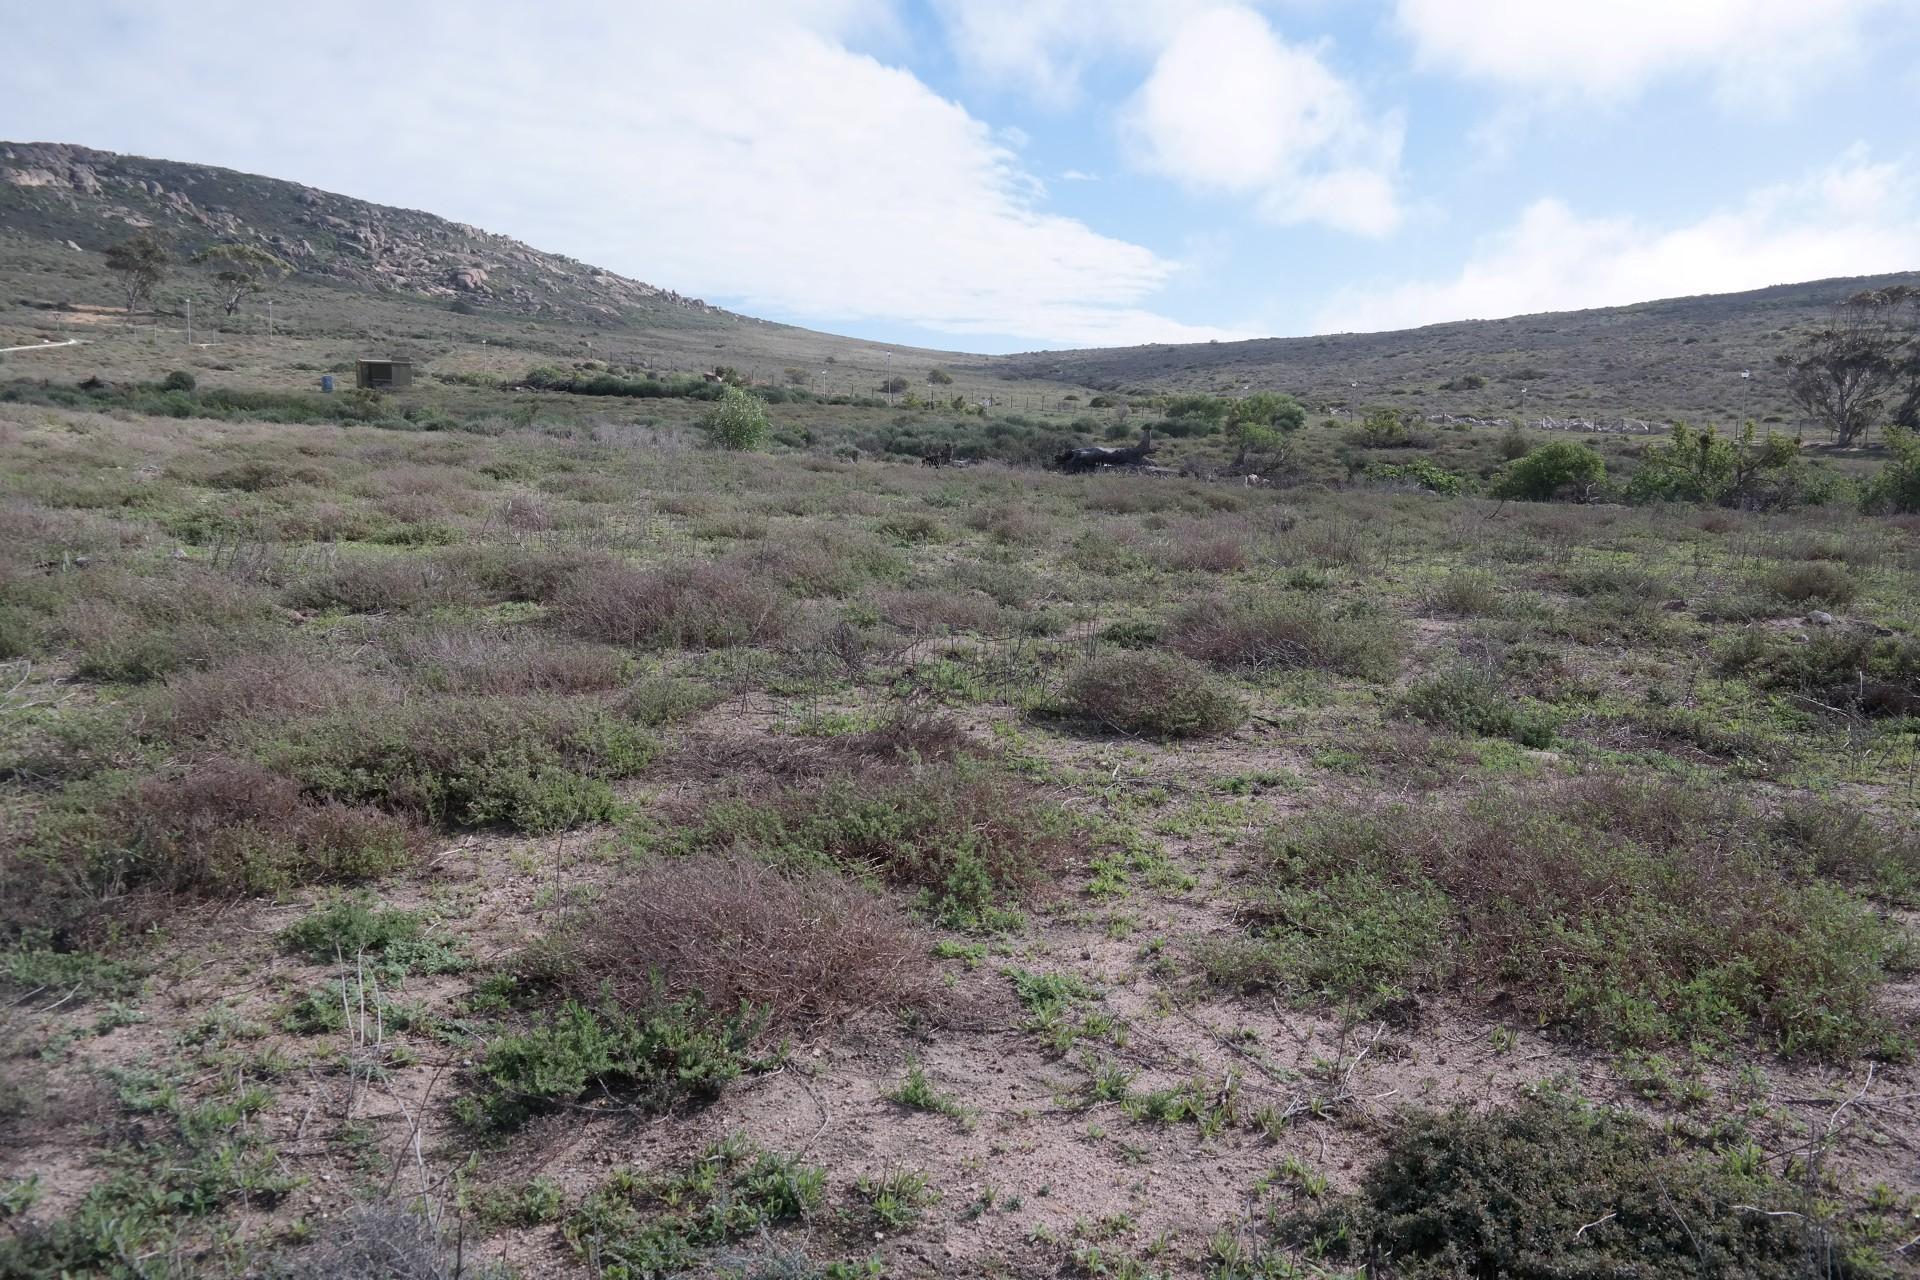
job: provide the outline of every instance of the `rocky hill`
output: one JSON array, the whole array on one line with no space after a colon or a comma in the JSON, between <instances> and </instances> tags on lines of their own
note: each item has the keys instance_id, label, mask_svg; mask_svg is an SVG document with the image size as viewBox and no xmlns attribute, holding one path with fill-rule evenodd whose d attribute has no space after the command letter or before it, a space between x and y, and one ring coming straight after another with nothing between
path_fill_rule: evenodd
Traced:
<instances>
[{"instance_id":1,"label":"rocky hill","mask_svg":"<svg viewBox=\"0 0 1920 1280\"><path fill-rule=\"evenodd\" d=\"M138 230L150 230L185 254L219 243L246 243L269 251L291 264L302 277L377 292L451 301L465 299L480 309L606 324L636 319L655 324L674 316L740 319L698 300L428 213L378 205L294 183L214 167L129 156L63 144L0 142L0 228L98 250Z\"/></svg>"}]
</instances>

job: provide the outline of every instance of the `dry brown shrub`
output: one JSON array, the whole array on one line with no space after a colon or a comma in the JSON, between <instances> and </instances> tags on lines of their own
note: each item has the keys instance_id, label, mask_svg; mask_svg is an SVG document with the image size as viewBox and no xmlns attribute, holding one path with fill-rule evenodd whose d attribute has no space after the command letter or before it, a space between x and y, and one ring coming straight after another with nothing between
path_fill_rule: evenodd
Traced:
<instances>
[{"instance_id":1,"label":"dry brown shrub","mask_svg":"<svg viewBox=\"0 0 1920 1280\"><path fill-rule=\"evenodd\" d=\"M1339 612L1324 601L1306 595L1234 599L1218 597L1193 601L1171 621L1164 636L1167 646L1187 656L1220 666L1250 669L1318 668L1364 678L1385 679L1395 674L1404 642L1400 618L1383 613Z\"/></svg>"},{"instance_id":2,"label":"dry brown shrub","mask_svg":"<svg viewBox=\"0 0 1920 1280\"><path fill-rule=\"evenodd\" d=\"M777 639L787 625L787 600L775 587L734 564L692 563L647 570L615 565L593 565L574 575L558 595L554 609L561 623L578 636L610 643L652 647L715 648Z\"/></svg>"},{"instance_id":3,"label":"dry brown shrub","mask_svg":"<svg viewBox=\"0 0 1920 1280\"><path fill-rule=\"evenodd\" d=\"M280 652L235 655L208 669L185 672L168 679L156 714L165 731L174 738L203 737L230 722L246 720L277 720L299 715L325 714L355 703L380 701L384 691L373 682L338 665L325 663L306 655Z\"/></svg>"},{"instance_id":4,"label":"dry brown shrub","mask_svg":"<svg viewBox=\"0 0 1920 1280\"><path fill-rule=\"evenodd\" d=\"M963 588L952 590L905 590L882 592L875 600L881 616L893 625L915 632L929 632L942 630L992 633L1002 629L1002 612L997 603L982 592Z\"/></svg>"},{"instance_id":5,"label":"dry brown shrub","mask_svg":"<svg viewBox=\"0 0 1920 1280\"><path fill-rule=\"evenodd\" d=\"M1096 657L1074 672L1060 695L1059 712L1101 731L1170 739L1215 736L1232 732L1247 719L1246 706L1203 665L1178 654L1159 652L1123 652Z\"/></svg>"},{"instance_id":6,"label":"dry brown shrub","mask_svg":"<svg viewBox=\"0 0 1920 1280\"><path fill-rule=\"evenodd\" d=\"M113 824L125 833L127 853L123 874L128 888L150 887L215 896L248 892L268 892L315 881L356 880L394 870L420 852L422 833L406 821L376 810L308 800L294 781L248 761L213 758L147 781L114 807Z\"/></svg>"},{"instance_id":7,"label":"dry brown shrub","mask_svg":"<svg viewBox=\"0 0 1920 1280\"><path fill-rule=\"evenodd\" d=\"M443 552L440 558L454 574L472 581L483 594L496 600L550 603L575 574L587 568L614 569L624 567L608 553L587 548L527 546L514 543L490 543L460 547Z\"/></svg>"},{"instance_id":8,"label":"dry brown shrub","mask_svg":"<svg viewBox=\"0 0 1920 1280\"><path fill-rule=\"evenodd\" d=\"M341 557L337 562L292 588L287 599L295 607L319 609L338 608L353 613L374 613L392 610L412 610L475 602L477 596L472 583L439 560L415 554L379 557L363 556Z\"/></svg>"},{"instance_id":9,"label":"dry brown shrub","mask_svg":"<svg viewBox=\"0 0 1920 1280\"><path fill-rule=\"evenodd\" d=\"M396 662L427 687L446 692L497 695L533 693L582 693L615 689L625 682L629 661L622 653L603 645L571 641L522 631L437 626L428 630L402 633L392 639Z\"/></svg>"},{"instance_id":10,"label":"dry brown shrub","mask_svg":"<svg viewBox=\"0 0 1920 1280\"><path fill-rule=\"evenodd\" d=\"M802 526L739 556L738 563L757 576L767 578L799 596L845 596L869 579L894 576L904 571L907 564L898 551L873 535L859 530L836 529L830 526Z\"/></svg>"},{"instance_id":11,"label":"dry brown shrub","mask_svg":"<svg viewBox=\"0 0 1920 1280\"><path fill-rule=\"evenodd\" d=\"M1226 573L1243 570L1249 562L1247 547L1242 539L1235 535L1196 529L1177 531L1161 551L1160 559L1165 567L1172 570Z\"/></svg>"},{"instance_id":12,"label":"dry brown shrub","mask_svg":"<svg viewBox=\"0 0 1920 1280\"><path fill-rule=\"evenodd\" d=\"M987 534L993 541L1003 544L1033 545L1046 540L1052 531L1052 521L1026 507L1007 505L973 510L966 518L967 525L974 530Z\"/></svg>"},{"instance_id":13,"label":"dry brown shrub","mask_svg":"<svg viewBox=\"0 0 1920 1280\"><path fill-rule=\"evenodd\" d=\"M500 518L506 527L517 532L544 532L554 528L557 522L550 509L538 494L521 492L510 495L502 506Z\"/></svg>"},{"instance_id":14,"label":"dry brown shrub","mask_svg":"<svg viewBox=\"0 0 1920 1280\"><path fill-rule=\"evenodd\" d=\"M913 762L945 763L982 753L957 720L937 713L905 711L876 727L857 734L828 737L727 736L697 733L686 736L670 767L680 777L727 778L730 790L744 795L788 783L884 772L884 766Z\"/></svg>"},{"instance_id":15,"label":"dry brown shrub","mask_svg":"<svg viewBox=\"0 0 1920 1280\"><path fill-rule=\"evenodd\" d=\"M924 1003L933 990L930 956L931 941L890 898L832 871L818 868L777 870L745 856L715 853L654 862L613 887L549 941L539 962L557 971L565 985L588 1000L604 992L629 1009L646 1009L661 1000L695 995L716 1012L730 1012L747 1003L765 1011L774 1032L804 1032L825 1023Z\"/></svg>"}]
</instances>

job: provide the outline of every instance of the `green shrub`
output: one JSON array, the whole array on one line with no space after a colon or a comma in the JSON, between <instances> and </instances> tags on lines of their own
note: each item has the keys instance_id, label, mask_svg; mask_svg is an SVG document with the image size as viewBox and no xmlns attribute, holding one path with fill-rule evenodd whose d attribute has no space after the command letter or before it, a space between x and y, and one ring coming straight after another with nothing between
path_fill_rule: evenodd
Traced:
<instances>
[{"instance_id":1,"label":"green shrub","mask_svg":"<svg viewBox=\"0 0 1920 1280\"><path fill-rule=\"evenodd\" d=\"M1464 1276L1552 1278L1633 1276L1647 1280L1688 1280L1707 1275L1793 1280L1804 1275L1807 1257L1818 1256L1823 1275L1861 1275L1805 1193L1767 1173L1764 1163L1677 1148L1656 1129L1625 1112L1538 1097L1491 1112L1414 1113L1395 1131L1386 1154L1369 1170L1359 1191L1321 1208L1285 1215L1278 1225L1281 1238L1339 1261L1367 1265L1391 1257L1394 1275L1419 1280Z\"/></svg>"},{"instance_id":2,"label":"green shrub","mask_svg":"<svg viewBox=\"0 0 1920 1280\"><path fill-rule=\"evenodd\" d=\"M1505 607L1501 580L1493 574L1479 569L1457 568L1450 571L1426 593L1427 606L1438 613L1460 617L1492 617L1501 614Z\"/></svg>"},{"instance_id":3,"label":"green shrub","mask_svg":"<svg viewBox=\"0 0 1920 1280\"><path fill-rule=\"evenodd\" d=\"M562 1234L578 1258L591 1260L597 1272L636 1280L659 1280L700 1270L707 1251L806 1217L821 1206L825 1192L825 1172L795 1158L762 1150L736 1135L703 1151L686 1172L675 1176L646 1174L631 1168L618 1171L563 1223Z\"/></svg>"},{"instance_id":4,"label":"green shrub","mask_svg":"<svg viewBox=\"0 0 1920 1280\"><path fill-rule=\"evenodd\" d=\"M1490 496L1502 500L1547 501L1570 498L1583 501L1593 496L1605 477L1605 461L1590 446L1572 441L1554 441L1534 448L1523 457L1503 465L1489 490Z\"/></svg>"},{"instance_id":5,"label":"green shrub","mask_svg":"<svg viewBox=\"0 0 1920 1280\"><path fill-rule=\"evenodd\" d=\"M1444 496L1458 496L1467 490L1466 478L1447 470L1424 458L1417 458L1405 463L1369 463L1361 473L1371 480L1389 484L1410 484L1418 488Z\"/></svg>"},{"instance_id":6,"label":"green shrub","mask_svg":"<svg viewBox=\"0 0 1920 1280\"><path fill-rule=\"evenodd\" d=\"M1815 628L1804 644L1773 637L1756 629L1738 632L1716 643L1713 654L1722 671L1743 673L1763 688L1785 691L1803 703L1811 698L1815 709L1834 708L1882 717L1908 716L1920 710L1920 637L1908 635L1880 636L1861 628L1835 626Z\"/></svg>"},{"instance_id":7,"label":"green shrub","mask_svg":"<svg viewBox=\"0 0 1920 1280\"><path fill-rule=\"evenodd\" d=\"M1170 739L1216 736L1234 731L1247 717L1243 702L1198 663L1175 654L1138 652L1116 654L1091 660L1070 677L1057 702L1057 712L1105 731Z\"/></svg>"},{"instance_id":8,"label":"green shrub","mask_svg":"<svg viewBox=\"0 0 1920 1280\"><path fill-rule=\"evenodd\" d=\"M503 826L528 833L548 833L610 818L618 810L609 780L637 774L651 759L657 744L642 728L599 707L554 699L445 697L369 712L342 713L296 721L258 743L255 750L315 795L350 804L377 804L453 827Z\"/></svg>"},{"instance_id":9,"label":"green shrub","mask_svg":"<svg viewBox=\"0 0 1920 1280\"><path fill-rule=\"evenodd\" d=\"M1411 433L1400 411L1384 407L1367 410L1357 431L1358 440L1363 446L1373 448L1392 448L1405 446L1411 442Z\"/></svg>"},{"instance_id":10,"label":"green shrub","mask_svg":"<svg viewBox=\"0 0 1920 1280\"><path fill-rule=\"evenodd\" d=\"M1756 585L1776 599L1793 604L1821 603L1833 606L1843 606L1855 599L1859 585L1845 565L1823 560L1811 560L1777 565L1759 575Z\"/></svg>"},{"instance_id":11,"label":"green shrub","mask_svg":"<svg viewBox=\"0 0 1920 1280\"><path fill-rule=\"evenodd\" d=\"M683 1100L711 1101L734 1079L757 1063L751 1051L760 1029L759 1016L747 1009L719 1018L692 999L666 1003L637 1015L615 1007L592 1008L570 1000L528 1030L491 1039L474 1068L476 1091L458 1102L456 1111L470 1124L512 1129L542 1110L575 1100L594 1087L637 1106L658 1111Z\"/></svg>"},{"instance_id":12,"label":"green shrub","mask_svg":"<svg viewBox=\"0 0 1920 1280\"><path fill-rule=\"evenodd\" d=\"M191 1100L181 1083L130 1071L117 1074L122 1104L134 1114L120 1122L136 1138L113 1152L114 1159L57 1218L6 1222L0 1237L0 1277L114 1277L153 1274L149 1261L165 1257L184 1257L205 1248L205 1221L236 1209L271 1210L302 1184L264 1140L259 1115L273 1097L256 1086L203 1100Z\"/></svg>"},{"instance_id":13,"label":"green shrub","mask_svg":"<svg viewBox=\"0 0 1920 1280\"><path fill-rule=\"evenodd\" d=\"M1546 748L1554 742L1554 719L1549 712L1527 707L1504 689L1493 677L1475 667L1458 667L1415 683L1394 701L1394 714L1465 734L1509 739L1527 747Z\"/></svg>"},{"instance_id":14,"label":"green shrub","mask_svg":"<svg viewBox=\"0 0 1920 1280\"><path fill-rule=\"evenodd\" d=\"M168 373L159 384L161 391L192 391L196 389L197 379L193 373L182 370L175 370Z\"/></svg>"},{"instance_id":15,"label":"green shrub","mask_svg":"<svg viewBox=\"0 0 1920 1280\"><path fill-rule=\"evenodd\" d=\"M1415 865L1402 864L1380 830L1358 815L1334 815L1322 822L1304 825L1269 843L1261 867L1261 887L1244 908L1251 936L1205 944L1198 955L1211 979L1225 986L1286 991L1293 996L1334 1003L1353 1001L1370 1011L1403 1000L1411 991L1433 986L1448 972L1446 940L1455 920L1450 898Z\"/></svg>"},{"instance_id":16,"label":"green shrub","mask_svg":"<svg viewBox=\"0 0 1920 1280\"><path fill-rule=\"evenodd\" d=\"M426 932L423 914L414 911L376 908L360 897L339 897L321 906L280 933L280 942L287 948L313 962L354 961L363 956L378 961L383 972L397 977L409 973L432 974L454 972L466 967L457 945Z\"/></svg>"},{"instance_id":17,"label":"green shrub","mask_svg":"<svg viewBox=\"0 0 1920 1280\"><path fill-rule=\"evenodd\" d=\"M738 387L727 386L718 403L699 420L698 426L711 444L726 450L749 450L763 447L770 431L764 404L760 399Z\"/></svg>"},{"instance_id":18,"label":"green shrub","mask_svg":"<svg viewBox=\"0 0 1920 1280\"><path fill-rule=\"evenodd\" d=\"M1920 433L1891 425L1885 433L1885 445L1890 455L1889 460L1867 485L1862 498L1862 506L1871 513L1920 513Z\"/></svg>"}]
</instances>

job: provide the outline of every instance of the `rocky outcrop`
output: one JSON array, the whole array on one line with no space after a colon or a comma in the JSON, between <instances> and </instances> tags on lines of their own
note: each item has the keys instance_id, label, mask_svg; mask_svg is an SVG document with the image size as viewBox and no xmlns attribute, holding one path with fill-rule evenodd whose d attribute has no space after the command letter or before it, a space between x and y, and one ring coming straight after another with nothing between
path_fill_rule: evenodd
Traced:
<instances>
[{"instance_id":1,"label":"rocky outcrop","mask_svg":"<svg viewBox=\"0 0 1920 1280\"><path fill-rule=\"evenodd\" d=\"M120 155L62 144L0 143L0 226L97 249L124 237L131 228L151 228L190 253L218 243L252 243L293 264L299 273L384 292L468 299L491 310L615 323L631 310L668 308L725 315L706 303L462 224L416 211L376 205L293 183L228 170Z\"/></svg>"}]
</instances>

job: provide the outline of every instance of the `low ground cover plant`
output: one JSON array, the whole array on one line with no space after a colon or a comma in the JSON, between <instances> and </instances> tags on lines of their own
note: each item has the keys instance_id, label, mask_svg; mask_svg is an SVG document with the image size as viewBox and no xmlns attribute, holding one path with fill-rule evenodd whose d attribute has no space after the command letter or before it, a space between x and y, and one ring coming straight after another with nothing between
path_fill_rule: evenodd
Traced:
<instances>
[{"instance_id":1,"label":"low ground cover plant","mask_svg":"<svg viewBox=\"0 0 1920 1280\"><path fill-rule=\"evenodd\" d=\"M1460 984L1511 1004L1539 1022L1614 1043L1645 1044L1692 1038L1758 1038L1785 1053L1840 1057L1866 1051L1904 1055L1906 1041L1875 1005L1875 990L1901 954L1894 931L1857 896L1807 874L1808 853L1792 839L1755 842L1756 816L1738 802L1672 782L1640 783L1603 776L1523 790L1494 789L1440 823L1400 806L1319 813L1275 832L1252 863L1245 938L1202 947L1202 963L1218 981L1380 1009L1423 991Z\"/></svg>"}]
</instances>

